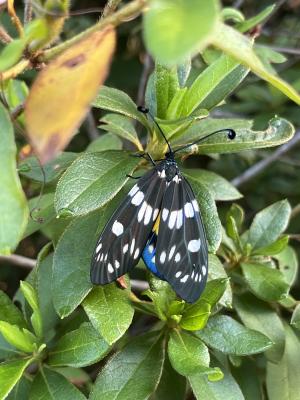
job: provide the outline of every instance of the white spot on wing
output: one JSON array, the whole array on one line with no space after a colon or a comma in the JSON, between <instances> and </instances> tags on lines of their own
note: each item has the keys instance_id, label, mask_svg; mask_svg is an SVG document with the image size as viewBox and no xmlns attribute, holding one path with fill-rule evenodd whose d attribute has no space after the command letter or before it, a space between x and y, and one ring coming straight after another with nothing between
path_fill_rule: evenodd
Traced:
<instances>
[{"instance_id":1,"label":"white spot on wing","mask_svg":"<svg viewBox=\"0 0 300 400\"><path fill-rule=\"evenodd\" d=\"M115 260L115 265L116 269L119 269L120 265L119 261L117 260Z\"/></svg>"},{"instance_id":2,"label":"white spot on wing","mask_svg":"<svg viewBox=\"0 0 300 400\"><path fill-rule=\"evenodd\" d=\"M167 177L166 176L165 170L164 168L161 172L161 173L160 177L163 178Z\"/></svg>"},{"instance_id":3,"label":"white spot on wing","mask_svg":"<svg viewBox=\"0 0 300 400\"><path fill-rule=\"evenodd\" d=\"M104 258L104 254L102 253L100 260L100 262L102 262Z\"/></svg>"},{"instance_id":4,"label":"white spot on wing","mask_svg":"<svg viewBox=\"0 0 300 400\"><path fill-rule=\"evenodd\" d=\"M166 257L166 253L167 252L163 251L160 256L160 262L163 264L165 261Z\"/></svg>"},{"instance_id":5,"label":"white spot on wing","mask_svg":"<svg viewBox=\"0 0 300 400\"><path fill-rule=\"evenodd\" d=\"M165 208L164 208L162 212L162 217L163 221L166 221L169 213L169 210Z\"/></svg>"},{"instance_id":6,"label":"white spot on wing","mask_svg":"<svg viewBox=\"0 0 300 400\"><path fill-rule=\"evenodd\" d=\"M138 222L141 222L144 216L146 208L147 208L147 203L148 202L144 201L138 213Z\"/></svg>"},{"instance_id":7,"label":"white spot on wing","mask_svg":"<svg viewBox=\"0 0 300 400\"><path fill-rule=\"evenodd\" d=\"M154 246L153 245L149 245L148 250L150 254L152 254L154 249Z\"/></svg>"},{"instance_id":8,"label":"white spot on wing","mask_svg":"<svg viewBox=\"0 0 300 400\"><path fill-rule=\"evenodd\" d=\"M108 269L109 273L113 273L114 271L114 269L111 263L108 263Z\"/></svg>"},{"instance_id":9,"label":"white spot on wing","mask_svg":"<svg viewBox=\"0 0 300 400\"><path fill-rule=\"evenodd\" d=\"M149 205L148 204L145 212L144 223L144 225L147 225L150 221L152 214L152 207Z\"/></svg>"},{"instance_id":10,"label":"white spot on wing","mask_svg":"<svg viewBox=\"0 0 300 400\"><path fill-rule=\"evenodd\" d=\"M188 202L184 205L184 209L185 215L187 218L191 218L194 217L194 210L192 204L189 202Z\"/></svg>"},{"instance_id":11,"label":"white spot on wing","mask_svg":"<svg viewBox=\"0 0 300 400\"><path fill-rule=\"evenodd\" d=\"M141 204L144 198L144 193L140 191L138 191L134 196L131 201L132 204L138 206Z\"/></svg>"},{"instance_id":12,"label":"white spot on wing","mask_svg":"<svg viewBox=\"0 0 300 400\"><path fill-rule=\"evenodd\" d=\"M104 261L107 261L108 255L107 253L104 258Z\"/></svg>"},{"instance_id":13,"label":"white spot on wing","mask_svg":"<svg viewBox=\"0 0 300 400\"><path fill-rule=\"evenodd\" d=\"M98 262L100 259L101 253L99 253L96 260Z\"/></svg>"},{"instance_id":14,"label":"white spot on wing","mask_svg":"<svg viewBox=\"0 0 300 400\"><path fill-rule=\"evenodd\" d=\"M135 184L132 188L129 193L129 196L133 197L137 192L138 192L139 188L137 184Z\"/></svg>"},{"instance_id":15,"label":"white spot on wing","mask_svg":"<svg viewBox=\"0 0 300 400\"><path fill-rule=\"evenodd\" d=\"M179 229L180 229L183 223L183 211L181 208L179 211L178 209L177 217L176 228Z\"/></svg>"},{"instance_id":16,"label":"white spot on wing","mask_svg":"<svg viewBox=\"0 0 300 400\"><path fill-rule=\"evenodd\" d=\"M199 208L198 203L195 198L194 200L193 198L192 203L192 205L195 211L198 212L199 212Z\"/></svg>"},{"instance_id":17,"label":"white spot on wing","mask_svg":"<svg viewBox=\"0 0 300 400\"><path fill-rule=\"evenodd\" d=\"M101 250L102 246L102 242L101 244L100 242L96 248L96 253L97 253Z\"/></svg>"},{"instance_id":18,"label":"white spot on wing","mask_svg":"<svg viewBox=\"0 0 300 400\"><path fill-rule=\"evenodd\" d=\"M206 275L207 271L206 267L204 266L206 265L202 265L202 272L204 276Z\"/></svg>"},{"instance_id":19,"label":"white spot on wing","mask_svg":"<svg viewBox=\"0 0 300 400\"><path fill-rule=\"evenodd\" d=\"M188 274L186 275L182 278L181 277L180 282L184 283L188 280L189 276Z\"/></svg>"},{"instance_id":20,"label":"white spot on wing","mask_svg":"<svg viewBox=\"0 0 300 400\"><path fill-rule=\"evenodd\" d=\"M175 175L173 179L174 182L178 183L179 181L178 175Z\"/></svg>"},{"instance_id":21,"label":"white spot on wing","mask_svg":"<svg viewBox=\"0 0 300 400\"><path fill-rule=\"evenodd\" d=\"M202 278L201 274L200 272L198 282L201 282Z\"/></svg>"},{"instance_id":22,"label":"white spot on wing","mask_svg":"<svg viewBox=\"0 0 300 400\"><path fill-rule=\"evenodd\" d=\"M158 215L159 211L158 207L157 209L154 210L153 215L153 221L155 221Z\"/></svg>"},{"instance_id":23,"label":"white spot on wing","mask_svg":"<svg viewBox=\"0 0 300 400\"><path fill-rule=\"evenodd\" d=\"M177 252L175 256L175 262L179 263L178 262L180 261L181 257L179 252Z\"/></svg>"},{"instance_id":24,"label":"white spot on wing","mask_svg":"<svg viewBox=\"0 0 300 400\"><path fill-rule=\"evenodd\" d=\"M172 260L170 259L172 258L175 251L176 245L173 245L169 253L168 260Z\"/></svg>"},{"instance_id":25,"label":"white spot on wing","mask_svg":"<svg viewBox=\"0 0 300 400\"><path fill-rule=\"evenodd\" d=\"M196 239L198 240L193 240L189 241L188 246L188 250L191 252L195 252L199 251L200 247L201 244L200 239Z\"/></svg>"},{"instance_id":26,"label":"white spot on wing","mask_svg":"<svg viewBox=\"0 0 300 400\"><path fill-rule=\"evenodd\" d=\"M135 245L135 239L133 239L131 245L130 250L130 254L133 254L134 249Z\"/></svg>"},{"instance_id":27,"label":"white spot on wing","mask_svg":"<svg viewBox=\"0 0 300 400\"><path fill-rule=\"evenodd\" d=\"M134 255L134 259L138 259L137 258L139 254L139 249L138 247L135 251Z\"/></svg>"},{"instance_id":28,"label":"white spot on wing","mask_svg":"<svg viewBox=\"0 0 300 400\"><path fill-rule=\"evenodd\" d=\"M153 264L154 263L155 265L155 256L153 256L151 260Z\"/></svg>"},{"instance_id":29,"label":"white spot on wing","mask_svg":"<svg viewBox=\"0 0 300 400\"><path fill-rule=\"evenodd\" d=\"M116 220L113 225L112 227L112 231L116 236L120 236L124 231L124 229L123 224Z\"/></svg>"},{"instance_id":30,"label":"white spot on wing","mask_svg":"<svg viewBox=\"0 0 300 400\"><path fill-rule=\"evenodd\" d=\"M176 210L174 211L172 211L169 218L168 227L171 229L173 229L175 225L177 217L177 215L178 211Z\"/></svg>"},{"instance_id":31,"label":"white spot on wing","mask_svg":"<svg viewBox=\"0 0 300 400\"><path fill-rule=\"evenodd\" d=\"M127 244L126 243L123 247L123 254L126 254L128 250L129 245Z\"/></svg>"},{"instance_id":32,"label":"white spot on wing","mask_svg":"<svg viewBox=\"0 0 300 400\"><path fill-rule=\"evenodd\" d=\"M182 272L183 271L178 271L175 275L176 278L179 278L181 276Z\"/></svg>"}]
</instances>

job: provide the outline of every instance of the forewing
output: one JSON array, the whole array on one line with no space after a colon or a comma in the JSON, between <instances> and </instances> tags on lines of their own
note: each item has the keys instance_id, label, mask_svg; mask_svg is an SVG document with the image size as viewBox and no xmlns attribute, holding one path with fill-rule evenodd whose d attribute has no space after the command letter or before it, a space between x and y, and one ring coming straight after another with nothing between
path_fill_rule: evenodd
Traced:
<instances>
[{"instance_id":1,"label":"forewing","mask_svg":"<svg viewBox=\"0 0 300 400\"><path fill-rule=\"evenodd\" d=\"M188 302L193 302L197 300L202 292L206 284L208 267L208 252L205 232L200 213L198 204L191 187L184 177L176 175L170 183L165 192L162 203L160 221L156 246L155 262L158 272L168 281L175 291L180 297Z\"/></svg>"},{"instance_id":2,"label":"forewing","mask_svg":"<svg viewBox=\"0 0 300 400\"><path fill-rule=\"evenodd\" d=\"M166 187L166 181L155 168L143 176L131 190L108 222L100 236L93 255L91 265L91 281L95 284L106 284L115 280L126 273L136 265L146 244L148 238L161 207L162 197Z\"/></svg>"}]
</instances>

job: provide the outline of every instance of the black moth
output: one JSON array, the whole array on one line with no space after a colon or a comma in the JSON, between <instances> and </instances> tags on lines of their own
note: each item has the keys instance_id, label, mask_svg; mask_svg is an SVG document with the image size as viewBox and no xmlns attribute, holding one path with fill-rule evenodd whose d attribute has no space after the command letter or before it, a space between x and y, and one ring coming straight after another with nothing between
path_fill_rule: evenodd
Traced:
<instances>
[{"instance_id":1,"label":"black moth","mask_svg":"<svg viewBox=\"0 0 300 400\"><path fill-rule=\"evenodd\" d=\"M169 149L164 158L157 163L147 154L154 167L138 180L119 207L111 217L100 236L96 245L91 264L91 280L93 284L104 285L109 283L129 272L138 262L141 256L148 269L161 279L167 281L181 298L190 303L195 302L200 296L205 287L208 270L208 250L204 226L201 217L197 200L189 183L180 172L174 157L176 152L201 141L215 133L227 131L229 140L235 138L235 132L231 129L226 129L214 132L189 145L182 147L174 152L161 129L153 119L165 140ZM147 108L139 107L139 111L148 113Z\"/></svg>"}]
</instances>

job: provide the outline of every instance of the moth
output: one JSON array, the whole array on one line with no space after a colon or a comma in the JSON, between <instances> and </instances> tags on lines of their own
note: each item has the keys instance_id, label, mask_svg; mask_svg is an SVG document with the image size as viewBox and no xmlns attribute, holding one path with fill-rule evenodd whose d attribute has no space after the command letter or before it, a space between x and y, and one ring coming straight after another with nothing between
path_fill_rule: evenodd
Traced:
<instances>
[{"instance_id":1,"label":"moth","mask_svg":"<svg viewBox=\"0 0 300 400\"><path fill-rule=\"evenodd\" d=\"M193 143L173 151L163 131L152 116L153 123L155 123L167 144L168 149L163 160L154 161L149 154L143 154L153 164L153 168L143 175L132 188L124 200L105 226L97 242L91 261L91 280L93 284L104 285L109 283L129 272L138 262L141 257L149 270L159 278L168 282L179 297L192 304L199 298L206 285L208 270L208 250L206 236L199 206L190 184L180 171L174 154L215 134L226 131L229 139L233 139L236 135L233 129L223 129L209 134ZM148 114L148 109L139 106L139 111Z\"/></svg>"}]
</instances>

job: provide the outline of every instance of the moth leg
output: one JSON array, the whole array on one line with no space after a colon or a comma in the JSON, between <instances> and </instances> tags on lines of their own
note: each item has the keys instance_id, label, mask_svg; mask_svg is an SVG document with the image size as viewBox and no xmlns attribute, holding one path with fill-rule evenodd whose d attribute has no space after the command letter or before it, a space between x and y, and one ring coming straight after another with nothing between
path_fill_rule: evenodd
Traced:
<instances>
[{"instance_id":1,"label":"moth leg","mask_svg":"<svg viewBox=\"0 0 300 400\"><path fill-rule=\"evenodd\" d=\"M141 176L135 177L129 174L126 174L126 177L137 180L141 178Z\"/></svg>"},{"instance_id":2,"label":"moth leg","mask_svg":"<svg viewBox=\"0 0 300 400\"><path fill-rule=\"evenodd\" d=\"M150 161L153 166L156 166L155 162L150 154L146 152L147 153L136 154L132 154L132 157L143 158L148 161Z\"/></svg>"}]
</instances>

